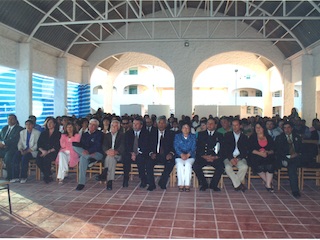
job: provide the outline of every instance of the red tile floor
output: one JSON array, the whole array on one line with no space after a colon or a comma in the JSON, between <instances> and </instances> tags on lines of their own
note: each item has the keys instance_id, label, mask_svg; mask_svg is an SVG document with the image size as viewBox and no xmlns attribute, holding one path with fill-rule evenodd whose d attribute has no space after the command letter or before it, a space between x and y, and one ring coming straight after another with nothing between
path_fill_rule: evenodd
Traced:
<instances>
[{"instance_id":1,"label":"red tile floor","mask_svg":"<svg viewBox=\"0 0 320 240\"><path fill-rule=\"evenodd\" d=\"M252 188L244 193L234 191L229 179L225 178L225 187L218 193L211 190L203 192L193 188L190 192L178 192L176 187L165 190L158 188L154 192L149 192L145 189L140 189L137 177L129 182L129 188L122 188L122 177L118 177L114 184L114 190L110 191L105 190L105 185L97 182L93 179L88 181L83 191L75 191L76 183L74 175L70 174L69 179L62 185L55 182L48 184L32 179L25 184L15 183L10 184L12 201L13 215L8 213L7 195L5 191L0 191L0 237L47 238L256 238L320 238L320 187L316 187L314 181L307 181L301 198L297 200L291 196L287 179L283 180L282 189L273 194L266 191L259 179L252 179Z\"/></svg>"}]
</instances>

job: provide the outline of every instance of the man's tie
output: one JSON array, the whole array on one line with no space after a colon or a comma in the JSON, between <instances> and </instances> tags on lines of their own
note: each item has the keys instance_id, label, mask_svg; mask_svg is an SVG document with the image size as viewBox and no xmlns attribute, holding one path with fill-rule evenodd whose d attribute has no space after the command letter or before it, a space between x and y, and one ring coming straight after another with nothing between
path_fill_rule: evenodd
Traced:
<instances>
[{"instance_id":1,"label":"man's tie","mask_svg":"<svg viewBox=\"0 0 320 240\"><path fill-rule=\"evenodd\" d=\"M163 144L164 135L162 131L161 133L160 140L159 153L162 154L164 153Z\"/></svg>"},{"instance_id":2,"label":"man's tie","mask_svg":"<svg viewBox=\"0 0 320 240\"><path fill-rule=\"evenodd\" d=\"M9 126L7 131L4 137L4 140L6 140L6 139L9 135L11 131L12 128Z\"/></svg>"},{"instance_id":3,"label":"man's tie","mask_svg":"<svg viewBox=\"0 0 320 240\"><path fill-rule=\"evenodd\" d=\"M288 140L289 147L289 151L290 155L294 154L295 152L294 146L293 142L291 138L291 135L288 135L287 142Z\"/></svg>"},{"instance_id":4,"label":"man's tie","mask_svg":"<svg viewBox=\"0 0 320 240\"><path fill-rule=\"evenodd\" d=\"M138 154L138 143L139 137L137 132L135 132L135 136L133 146L133 152L136 154Z\"/></svg>"}]
</instances>

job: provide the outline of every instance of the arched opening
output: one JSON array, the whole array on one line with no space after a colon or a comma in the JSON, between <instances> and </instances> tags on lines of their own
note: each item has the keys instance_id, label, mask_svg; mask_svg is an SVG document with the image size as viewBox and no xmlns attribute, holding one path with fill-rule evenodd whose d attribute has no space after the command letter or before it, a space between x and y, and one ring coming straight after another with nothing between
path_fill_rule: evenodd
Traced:
<instances>
[{"instance_id":1,"label":"arched opening","mask_svg":"<svg viewBox=\"0 0 320 240\"><path fill-rule=\"evenodd\" d=\"M273 88L283 89L283 86L279 72L269 60L251 53L245 52L226 52L228 53L219 54L206 60L198 67L197 72L194 77L193 86L193 106L196 114L207 116L209 114L220 116L225 115L239 115L243 117L254 115L272 116L273 106L272 96ZM208 109L204 111L200 109Z\"/></svg>"},{"instance_id":2,"label":"arched opening","mask_svg":"<svg viewBox=\"0 0 320 240\"><path fill-rule=\"evenodd\" d=\"M112 112L120 115L124 114L121 110L121 106L139 105L140 110L136 113L144 114L153 112L156 107L157 112L167 115L174 111L174 77L170 69L165 62L160 59L148 54L132 52L128 52L112 56L100 62L98 67L94 70L90 81L93 89L101 85L103 89L103 97L99 98L95 98L96 103L91 104L97 107L103 107L106 112ZM100 75L95 75L95 71L100 71Z\"/></svg>"}]
</instances>

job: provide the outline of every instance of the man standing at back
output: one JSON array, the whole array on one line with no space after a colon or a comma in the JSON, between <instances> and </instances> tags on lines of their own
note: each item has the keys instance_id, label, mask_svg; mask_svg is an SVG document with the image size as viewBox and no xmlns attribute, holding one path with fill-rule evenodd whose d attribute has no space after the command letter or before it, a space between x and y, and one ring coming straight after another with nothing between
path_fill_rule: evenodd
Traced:
<instances>
[{"instance_id":1,"label":"man standing at back","mask_svg":"<svg viewBox=\"0 0 320 240\"><path fill-rule=\"evenodd\" d=\"M20 136L20 132L23 128L19 126L16 115L12 114L10 114L7 119L8 125L3 128L0 133L0 157L4 159L3 160L6 166L7 174L7 179L10 180L13 178L12 173L13 161L13 157L17 150L17 145L19 141Z\"/></svg>"},{"instance_id":2,"label":"man standing at back","mask_svg":"<svg viewBox=\"0 0 320 240\"><path fill-rule=\"evenodd\" d=\"M157 120L157 125L158 129L150 133L149 137L150 147L149 158L146 163L147 173L147 181L149 185L147 191L152 191L156 188L154 176L154 167L157 163L165 166L164 170L158 184L162 189L166 189L167 182L170 174L175 164L175 160L174 156L175 154L174 147L173 142L174 144L174 138L175 134L171 131L166 129L167 125L167 121L165 116L160 116Z\"/></svg>"}]
</instances>

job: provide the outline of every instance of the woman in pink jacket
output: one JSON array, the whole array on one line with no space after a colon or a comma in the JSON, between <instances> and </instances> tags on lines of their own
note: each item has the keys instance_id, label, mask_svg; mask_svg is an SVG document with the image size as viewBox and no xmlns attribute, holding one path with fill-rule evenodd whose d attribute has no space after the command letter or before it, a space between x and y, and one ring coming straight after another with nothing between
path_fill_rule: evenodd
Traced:
<instances>
[{"instance_id":1,"label":"woman in pink jacket","mask_svg":"<svg viewBox=\"0 0 320 240\"><path fill-rule=\"evenodd\" d=\"M72 167L78 166L77 165L79 161L79 157L77 153L73 150L73 146L72 143L75 142L80 142L81 135L77 133L76 134L76 129L74 125L72 123L68 123L66 127L66 131L65 133L61 135L60 142L61 148L56 159L56 165L57 163L59 167L58 169L57 178L59 181L59 183L63 183L63 179L67 176L69 168L69 166Z\"/></svg>"}]
</instances>

